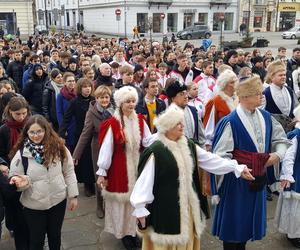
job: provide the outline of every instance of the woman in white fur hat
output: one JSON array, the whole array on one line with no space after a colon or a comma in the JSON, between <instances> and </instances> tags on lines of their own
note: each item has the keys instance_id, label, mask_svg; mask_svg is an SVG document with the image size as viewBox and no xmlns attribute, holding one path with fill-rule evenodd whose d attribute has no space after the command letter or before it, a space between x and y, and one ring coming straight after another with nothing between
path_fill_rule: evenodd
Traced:
<instances>
[{"instance_id":1,"label":"woman in white fur hat","mask_svg":"<svg viewBox=\"0 0 300 250\"><path fill-rule=\"evenodd\" d=\"M293 110L293 113L298 122L295 125L295 129L288 133L287 137L291 140L293 144L287 151L282 163L282 169L280 178L281 182L281 186L284 188L279 197L277 205L275 220L275 224L279 231L280 232L286 234L288 239L295 247L300 248L300 145L299 147L300 139L300 106Z\"/></svg>"},{"instance_id":2,"label":"woman in white fur hat","mask_svg":"<svg viewBox=\"0 0 300 250\"><path fill-rule=\"evenodd\" d=\"M161 115L157 119L155 124L158 131L158 136L156 141L144 151L140 158L139 167L139 177L131 195L130 200L135 209L133 215L138 218L139 223L139 227L143 236L143 250L200 250L200 235L205 225L200 210L199 195L200 197L200 185L196 166L200 166L207 171L217 174L221 174L233 172L237 178L241 176L249 180L253 178L248 169L245 165L239 165L234 161L223 159L216 155L202 149L184 136L183 132L184 114L183 110L174 104L171 104L169 108Z\"/></svg>"},{"instance_id":3,"label":"woman in white fur hat","mask_svg":"<svg viewBox=\"0 0 300 250\"><path fill-rule=\"evenodd\" d=\"M121 239L126 249L135 250L140 244L136 236L136 224L135 218L131 216L133 209L130 204L129 198L136 180L138 163L141 147L149 146L151 142L151 134L144 120L142 115L137 115L135 109L138 99L138 94L134 87L129 86L125 86L114 92L114 97L116 108L114 115L109 119L102 123L99 134L100 150L97 164L99 168L96 174L98 175L97 185L102 189L102 193L105 200L105 231L114 234L116 238Z\"/></svg>"}]
</instances>

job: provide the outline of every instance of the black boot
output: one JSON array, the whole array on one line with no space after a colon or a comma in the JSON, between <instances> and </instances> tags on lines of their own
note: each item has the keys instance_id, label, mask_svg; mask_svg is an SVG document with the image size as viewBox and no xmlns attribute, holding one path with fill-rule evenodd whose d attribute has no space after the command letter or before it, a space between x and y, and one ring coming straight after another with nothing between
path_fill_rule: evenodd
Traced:
<instances>
[{"instance_id":1,"label":"black boot","mask_svg":"<svg viewBox=\"0 0 300 250\"><path fill-rule=\"evenodd\" d=\"M137 247L135 245L135 237L129 236L128 235L122 238L122 242L126 250L137 250Z\"/></svg>"},{"instance_id":2,"label":"black boot","mask_svg":"<svg viewBox=\"0 0 300 250\"><path fill-rule=\"evenodd\" d=\"M289 238L287 235L287 239L291 242L294 247L299 248L300 248L300 238Z\"/></svg>"},{"instance_id":3,"label":"black boot","mask_svg":"<svg viewBox=\"0 0 300 250\"><path fill-rule=\"evenodd\" d=\"M105 215L105 207L104 200L101 194L101 192L97 191L96 195L97 203L97 207L96 214L98 218L103 219Z\"/></svg>"},{"instance_id":4,"label":"black boot","mask_svg":"<svg viewBox=\"0 0 300 250\"><path fill-rule=\"evenodd\" d=\"M84 183L84 192L87 197L91 197L91 196L95 195L95 188L94 184L86 183Z\"/></svg>"}]
</instances>

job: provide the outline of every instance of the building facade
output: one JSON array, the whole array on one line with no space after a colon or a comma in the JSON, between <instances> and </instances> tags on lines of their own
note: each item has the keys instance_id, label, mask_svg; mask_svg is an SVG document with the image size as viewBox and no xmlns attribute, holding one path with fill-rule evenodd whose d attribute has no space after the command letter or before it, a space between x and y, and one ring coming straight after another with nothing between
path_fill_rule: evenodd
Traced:
<instances>
[{"instance_id":1,"label":"building facade","mask_svg":"<svg viewBox=\"0 0 300 250\"><path fill-rule=\"evenodd\" d=\"M237 31L239 24L239 0L141 0L46 0L36 0L37 10L40 14L38 18L40 24L44 24L55 25L69 30L78 28L78 24L82 24L85 31L92 32L100 32L110 34L131 35L133 31L133 27L137 25L142 33L147 33L151 28L153 33L167 33L176 32L186 27L190 26L195 22L207 25L211 30L216 31L220 30L221 23L219 16L224 15L224 31ZM121 14L116 16L116 11Z\"/></svg>"},{"instance_id":2,"label":"building facade","mask_svg":"<svg viewBox=\"0 0 300 250\"><path fill-rule=\"evenodd\" d=\"M0 25L3 29L6 34L16 34L17 28L19 28L21 35L29 35L33 34L34 23L33 20L33 0L16 0L8 1L0 0Z\"/></svg>"}]
</instances>

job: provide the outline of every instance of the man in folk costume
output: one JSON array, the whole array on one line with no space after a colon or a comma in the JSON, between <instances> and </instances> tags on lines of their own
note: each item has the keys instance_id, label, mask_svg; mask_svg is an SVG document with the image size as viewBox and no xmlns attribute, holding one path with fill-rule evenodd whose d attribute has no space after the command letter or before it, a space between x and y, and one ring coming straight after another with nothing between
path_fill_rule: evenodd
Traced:
<instances>
[{"instance_id":1,"label":"man in folk costume","mask_svg":"<svg viewBox=\"0 0 300 250\"><path fill-rule=\"evenodd\" d=\"M204 147L205 141L203 124L199 116L196 108L188 105L188 96L187 87L185 84L178 82L180 81L176 81L167 87L166 92L168 98L169 102L169 103L173 103L183 109L184 113L184 134L189 138L191 138L197 140L202 147Z\"/></svg>"},{"instance_id":2,"label":"man in folk costume","mask_svg":"<svg viewBox=\"0 0 300 250\"><path fill-rule=\"evenodd\" d=\"M265 105L265 110L273 114L276 119L280 122L286 131L290 130L294 126L288 127L290 124L283 121L287 121L291 122L294 117L293 112L294 108L299 104L296 96L294 92L291 88L286 85L286 67L284 63L278 60L273 62L268 66L267 70L267 74L266 79L270 82L270 86L264 90L264 94L266 102Z\"/></svg>"},{"instance_id":3,"label":"man in folk costume","mask_svg":"<svg viewBox=\"0 0 300 250\"><path fill-rule=\"evenodd\" d=\"M184 136L184 111L175 104L171 104L169 108L162 114L157 119L155 124L158 131L157 140L141 154L139 165L139 177L136 183L130 198L131 203L135 208L133 215L138 218L140 230L143 236L143 250L200 250L200 237L205 225L200 211L199 194L200 192L197 166L216 174L223 174L232 172L237 178L241 176L249 180L254 179L249 170L245 165L238 165L236 161L224 159L201 148L192 141Z\"/></svg>"},{"instance_id":4,"label":"man in folk costume","mask_svg":"<svg viewBox=\"0 0 300 250\"><path fill-rule=\"evenodd\" d=\"M240 103L235 111L222 119L217 126L213 143L213 151L222 157L236 160L239 164L243 163L252 169L252 173L256 179L250 182L240 179L236 179L231 173L223 176L219 181L217 191L215 185L212 185L212 191L215 195L213 201L219 200L215 210L212 233L223 241L224 250L244 250L248 240L260 240L266 235L266 167L276 164L284 157L286 151L290 144L281 125L268 112L258 109L263 99L262 90L262 84L259 76L255 76L239 83L236 90ZM216 179L212 177L212 184L215 184Z\"/></svg>"},{"instance_id":5,"label":"man in folk costume","mask_svg":"<svg viewBox=\"0 0 300 250\"><path fill-rule=\"evenodd\" d=\"M284 63L278 60L270 64L267 69L267 74L266 79L270 82L270 86L264 90L265 102L265 110L271 113L274 118L280 122L286 132L290 131L293 127L295 123L293 121L294 116L293 113L294 108L298 105L298 101L296 96L293 90L286 85L286 67ZM275 166L268 169L268 183L269 187L272 192L279 190L279 186L278 177L275 173L276 173L279 166Z\"/></svg>"},{"instance_id":6,"label":"man in folk costume","mask_svg":"<svg viewBox=\"0 0 300 250\"><path fill-rule=\"evenodd\" d=\"M286 234L288 240L292 243L295 248L300 248L300 204L300 137L300 105L293 112L293 113L298 122L295 125L295 129L288 133L287 137L292 141L292 145L287 151L282 163L282 169L280 178L281 182L281 186L285 189L280 194L277 205L275 217L275 226L278 228L279 232Z\"/></svg>"},{"instance_id":7,"label":"man in folk costume","mask_svg":"<svg viewBox=\"0 0 300 250\"><path fill-rule=\"evenodd\" d=\"M105 231L114 234L116 238L121 239L126 249L131 250L136 249L140 245L136 237L136 226L135 219L131 216L133 209L130 204L129 198L136 180L138 163L141 147L149 146L153 138L147 125L144 120L142 115L137 115L135 111L136 104L138 100L138 95L136 89L130 86L125 86L114 92L114 99L116 106L115 114L109 119L102 123L99 135L100 150L97 164L99 168L96 173L98 176L97 185L101 188L103 188L102 193L105 200Z\"/></svg>"}]
</instances>

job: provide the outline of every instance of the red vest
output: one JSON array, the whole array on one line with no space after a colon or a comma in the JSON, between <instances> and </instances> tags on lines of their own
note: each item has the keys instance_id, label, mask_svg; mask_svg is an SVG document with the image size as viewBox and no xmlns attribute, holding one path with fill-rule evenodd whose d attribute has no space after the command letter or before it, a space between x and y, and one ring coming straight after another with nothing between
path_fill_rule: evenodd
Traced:
<instances>
[{"instance_id":1,"label":"red vest","mask_svg":"<svg viewBox=\"0 0 300 250\"><path fill-rule=\"evenodd\" d=\"M213 98L209 100L207 104L206 104L204 117L203 120L203 124L205 128L209 119L212 108L215 107L215 125L217 124L220 119L227 115L231 112L225 100L223 100L221 96L218 95Z\"/></svg>"},{"instance_id":2,"label":"red vest","mask_svg":"<svg viewBox=\"0 0 300 250\"><path fill-rule=\"evenodd\" d=\"M107 178L108 184L106 188L106 191L114 193L128 193L128 180L126 160L126 153L125 149L126 145L126 140L124 132L121 129L120 123L115 117L111 117L111 118L102 123L100 128L99 139L100 146L101 145L110 126L113 134L113 142L114 140L113 148L113 152L111 165L107 173ZM144 120L142 115L138 115L139 127L140 131L141 139L143 138L144 130Z\"/></svg>"}]
</instances>

